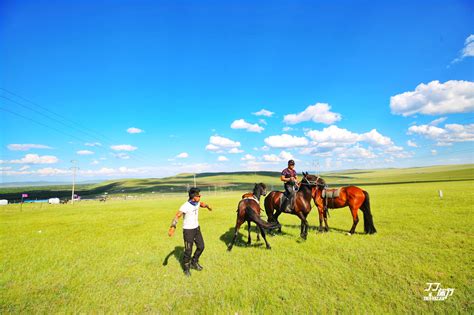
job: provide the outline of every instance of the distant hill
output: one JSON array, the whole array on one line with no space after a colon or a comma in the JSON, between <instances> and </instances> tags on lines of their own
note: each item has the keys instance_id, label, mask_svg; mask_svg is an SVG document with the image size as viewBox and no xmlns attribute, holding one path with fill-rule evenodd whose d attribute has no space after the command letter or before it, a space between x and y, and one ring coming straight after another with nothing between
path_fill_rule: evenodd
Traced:
<instances>
[{"instance_id":1,"label":"distant hill","mask_svg":"<svg viewBox=\"0 0 474 315\"><path fill-rule=\"evenodd\" d=\"M320 174L330 186L361 185L373 185L403 183L447 181L474 180L474 163L465 165L453 165L407 168L399 169L395 168L367 170L347 170L335 172L329 172ZM97 196L105 193L112 194L157 193L185 192L194 183L194 174L179 174L175 176L163 178L133 179L113 180L92 184L79 184L76 188L77 194L83 196ZM262 171L258 172L232 172L204 173L196 174L196 185L204 190L224 190L247 191L253 187L254 183L263 182L271 189L282 189L279 172ZM44 186L14 187L0 187L0 199L19 199L21 193L28 193L30 197L40 199L52 197L70 198L70 184L64 185L54 185L48 184Z\"/></svg>"}]
</instances>

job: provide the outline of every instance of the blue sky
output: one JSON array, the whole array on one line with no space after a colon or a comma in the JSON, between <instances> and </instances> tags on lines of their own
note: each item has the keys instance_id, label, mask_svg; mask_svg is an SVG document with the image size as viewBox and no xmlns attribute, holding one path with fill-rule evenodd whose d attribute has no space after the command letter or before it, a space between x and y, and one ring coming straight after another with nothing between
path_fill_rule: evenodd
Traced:
<instances>
[{"instance_id":1,"label":"blue sky","mask_svg":"<svg viewBox=\"0 0 474 315\"><path fill-rule=\"evenodd\" d=\"M473 162L474 56L474 7L470 1L401 1L396 3L363 1L316 2L312 1L199 1L55 1L3 1L0 10L0 115L2 121L0 167L2 181L63 180L71 178L71 160L77 161L80 180L132 177L161 177L185 172L258 170L282 170L290 157L297 159L297 170L321 171L357 168L401 167ZM134 133L126 132L130 128L137 128Z\"/></svg>"}]
</instances>

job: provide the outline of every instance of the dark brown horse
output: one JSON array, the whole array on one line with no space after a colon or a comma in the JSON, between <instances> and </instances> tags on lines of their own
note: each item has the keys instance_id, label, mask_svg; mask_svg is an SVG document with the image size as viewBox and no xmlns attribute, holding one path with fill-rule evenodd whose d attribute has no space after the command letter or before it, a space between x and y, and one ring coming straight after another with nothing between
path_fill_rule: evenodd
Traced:
<instances>
[{"instance_id":1,"label":"dark brown horse","mask_svg":"<svg viewBox=\"0 0 474 315\"><path fill-rule=\"evenodd\" d=\"M237 218L234 235L232 240L228 247L228 251L231 251L236 239L241 225L246 221L248 222L248 240L247 244L250 245L251 241L250 230L251 222L255 222L263 237L265 241L267 249L272 249L268 242L265 235L264 228L269 229L276 226L267 222L260 218L260 197L266 195L266 187L264 183L255 184L255 186L252 194L248 193L242 196L243 199L239 202L237 210ZM259 239L258 235L256 239Z\"/></svg>"},{"instance_id":2,"label":"dark brown horse","mask_svg":"<svg viewBox=\"0 0 474 315\"><path fill-rule=\"evenodd\" d=\"M318 208L320 225L319 227L319 231L323 231L323 227L322 223L324 218L325 227L325 231L329 230L327 219L327 208L342 208L348 206L350 209L353 219L353 224L349 232L350 234L354 234L357 225L359 221L358 214L359 209L363 212L364 218L364 227L365 233L370 234L376 233L376 229L374 225L370 206L369 193L358 187L354 186L341 187L339 191L339 196L334 198L323 198L323 192L327 186L323 179L319 178L318 181L318 185L314 187L312 193L314 202Z\"/></svg>"},{"instance_id":3,"label":"dark brown horse","mask_svg":"<svg viewBox=\"0 0 474 315\"><path fill-rule=\"evenodd\" d=\"M299 185L299 189L296 193L292 207L291 214L298 216L301 221L301 231L300 236L305 240L307 237L309 226L307 219L306 219L311 210L312 188L316 186L318 178L315 176L303 172L303 178ZM281 199L283 196L283 192L277 191L272 191L265 199L264 203L265 209L269 222L278 224L279 230L281 233L281 226L278 220L279 215L282 213L281 204Z\"/></svg>"}]
</instances>

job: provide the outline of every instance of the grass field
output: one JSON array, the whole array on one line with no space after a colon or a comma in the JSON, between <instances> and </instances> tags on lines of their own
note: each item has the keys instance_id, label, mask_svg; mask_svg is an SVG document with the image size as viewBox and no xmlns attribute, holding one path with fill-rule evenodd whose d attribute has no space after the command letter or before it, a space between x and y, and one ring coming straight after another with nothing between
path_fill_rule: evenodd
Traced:
<instances>
[{"instance_id":1,"label":"grass field","mask_svg":"<svg viewBox=\"0 0 474 315\"><path fill-rule=\"evenodd\" d=\"M202 272L194 272L189 279L184 277L179 263L183 250L181 223L173 239L166 236L169 223L186 196L161 199L114 201L103 203L92 201L67 205L25 204L20 212L20 205L11 205L0 208L1 248L0 313L115 312L138 313L144 312L209 313L325 313L337 311L347 313L405 313L410 312L473 313L473 217L474 181L468 181L368 186L377 234L364 236L362 221L353 236L345 235L352 222L348 209L333 210L329 219L330 233L318 234L315 229L318 223L315 208L309 217L311 228L307 242L299 238L299 219L282 214L283 234L268 238L273 250L266 250L263 241L252 245L246 246L246 227L241 229L241 237L231 253L226 251L235 221L235 209L241 193L203 194L203 200L214 206L213 213L201 208L200 221L206 246L200 261L205 268ZM443 287L456 289L446 301L424 302L426 282L440 282ZM443 200L437 196L440 188L444 194Z\"/></svg>"}]
</instances>

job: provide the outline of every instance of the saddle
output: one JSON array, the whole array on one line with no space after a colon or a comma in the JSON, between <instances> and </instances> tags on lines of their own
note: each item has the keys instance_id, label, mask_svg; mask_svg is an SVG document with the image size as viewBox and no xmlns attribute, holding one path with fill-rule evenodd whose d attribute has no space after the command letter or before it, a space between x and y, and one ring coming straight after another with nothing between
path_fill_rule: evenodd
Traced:
<instances>
[{"instance_id":1,"label":"saddle","mask_svg":"<svg viewBox=\"0 0 474 315\"><path fill-rule=\"evenodd\" d=\"M338 189L324 189L322 192L322 197L324 201L324 209L327 214L328 212L328 208L329 208L333 208L334 204L334 202L332 199L339 197L340 192L340 188L336 188ZM328 202L331 205L328 207ZM327 201L331 200L330 202Z\"/></svg>"},{"instance_id":2,"label":"saddle","mask_svg":"<svg viewBox=\"0 0 474 315\"><path fill-rule=\"evenodd\" d=\"M322 192L322 198L335 198L339 197L340 192L340 188L336 188L338 189L324 189Z\"/></svg>"},{"instance_id":3,"label":"saddle","mask_svg":"<svg viewBox=\"0 0 474 315\"><path fill-rule=\"evenodd\" d=\"M247 200L245 199L249 200L252 200L257 202L257 204L259 204L259 200L254 196L253 195L251 196L246 196L241 199L243 200Z\"/></svg>"}]
</instances>

